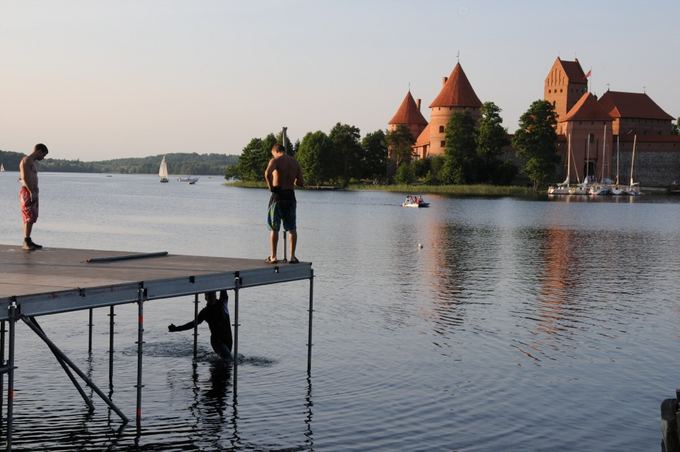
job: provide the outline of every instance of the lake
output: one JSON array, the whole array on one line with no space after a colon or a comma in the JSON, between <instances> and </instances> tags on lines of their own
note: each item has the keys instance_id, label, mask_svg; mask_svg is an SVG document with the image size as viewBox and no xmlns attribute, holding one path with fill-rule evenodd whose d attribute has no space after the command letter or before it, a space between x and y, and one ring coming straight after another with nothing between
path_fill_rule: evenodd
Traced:
<instances>
[{"instance_id":1,"label":"lake","mask_svg":"<svg viewBox=\"0 0 680 452\"><path fill-rule=\"evenodd\" d=\"M403 195L379 192L302 192L298 193L299 257L315 267L314 345L311 378L306 375L307 305L309 283L299 282L249 289L241 292L238 397L233 401L231 370L212 355L207 325L200 325L198 366L192 367L192 332L167 333L168 323L185 323L193 318L193 297L148 302L145 306L143 429L138 435L133 424L119 431L120 422L98 398L91 415L46 346L23 324L18 325L15 420L17 449L44 450L212 450L227 449L270 450L659 450L659 404L680 386L677 368L680 357L680 205L675 198L648 196L593 202L573 202L503 198L459 198L428 195L429 209L402 209ZM34 241L49 247L88 248L265 259L267 254L266 191L225 187L220 177L202 177L195 186L175 181L162 185L154 175L41 174L41 215L33 234ZM95 310L93 354L87 355L87 311L42 317L40 322L50 337L103 388L108 388L108 309ZM136 305L117 307L113 399L130 417L134 416L136 372ZM0 174L0 244L20 244L22 238L15 172Z\"/></svg>"}]
</instances>

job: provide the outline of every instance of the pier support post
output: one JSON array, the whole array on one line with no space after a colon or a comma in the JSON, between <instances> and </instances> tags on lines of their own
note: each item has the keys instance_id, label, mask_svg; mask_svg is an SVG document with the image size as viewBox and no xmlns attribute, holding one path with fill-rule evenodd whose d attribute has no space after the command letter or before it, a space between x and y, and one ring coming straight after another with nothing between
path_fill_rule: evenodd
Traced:
<instances>
[{"instance_id":1,"label":"pier support post","mask_svg":"<svg viewBox=\"0 0 680 452\"><path fill-rule=\"evenodd\" d=\"M93 310L91 307L89 310L88 337L88 354L92 354L92 345L93 323Z\"/></svg>"},{"instance_id":2,"label":"pier support post","mask_svg":"<svg viewBox=\"0 0 680 452\"><path fill-rule=\"evenodd\" d=\"M7 413L6 436L6 449L11 452L12 446L13 422L14 382L15 343L15 330L17 318L17 307L16 302L12 302L9 307L9 316L8 361L8 378L7 401Z\"/></svg>"},{"instance_id":3,"label":"pier support post","mask_svg":"<svg viewBox=\"0 0 680 452\"><path fill-rule=\"evenodd\" d=\"M142 383L142 373L143 339L144 327L143 306L146 296L146 289L140 288L138 302L138 329L137 352L137 364L136 405L136 420L137 430L141 429L141 413L142 391L143 386Z\"/></svg>"},{"instance_id":4,"label":"pier support post","mask_svg":"<svg viewBox=\"0 0 680 452\"><path fill-rule=\"evenodd\" d=\"M309 303L308 326L308 341L307 345L308 347L308 351L307 370L308 376L311 372L312 342L312 332L313 310L313 291L314 273L312 268L310 279Z\"/></svg>"},{"instance_id":5,"label":"pier support post","mask_svg":"<svg viewBox=\"0 0 680 452\"><path fill-rule=\"evenodd\" d=\"M197 349L198 327L197 322L199 303L199 295L197 292L194 296L194 325L193 340L194 338L193 347L193 360L195 365L197 359Z\"/></svg>"},{"instance_id":6,"label":"pier support post","mask_svg":"<svg viewBox=\"0 0 680 452\"><path fill-rule=\"evenodd\" d=\"M113 410L117 413L124 423L128 423L128 419L116 405L102 392L100 388L95 385L93 381L68 358L45 334L34 321L31 317L22 317L22 319L26 325L38 335L48 346L55 355L72 369L89 387L93 389L98 396ZM10 322L10 348L13 348L12 331L12 325ZM12 355L9 359L13 360Z\"/></svg>"},{"instance_id":7,"label":"pier support post","mask_svg":"<svg viewBox=\"0 0 680 452\"><path fill-rule=\"evenodd\" d=\"M233 360L233 393L234 399L236 399L237 389L238 356L238 341L239 319L239 295L241 283L241 279L237 272L237 275L234 281L234 325Z\"/></svg>"},{"instance_id":8,"label":"pier support post","mask_svg":"<svg viewBox=\"0 0 680 452\"><path fill-rule=\"evenodd\" d=\"M115 306L111 305L109 315L109 351L109 389L112 390L113 388L113 367L114 345L114 319L115 315L114 311L114 307Z\"/></svg>"}]
</instances>

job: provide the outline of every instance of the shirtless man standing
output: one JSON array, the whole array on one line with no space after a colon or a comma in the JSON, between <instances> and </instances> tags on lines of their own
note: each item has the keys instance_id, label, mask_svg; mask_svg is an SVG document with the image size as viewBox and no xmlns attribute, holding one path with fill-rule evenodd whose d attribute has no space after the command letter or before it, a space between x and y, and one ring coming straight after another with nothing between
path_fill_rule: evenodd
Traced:
<instances>
[{"instance_id":1,"label":"shirtless man standing","mask_svg":"<svg viewBox=\"0 0 680 452\"><path fill-rule=\"evenodd\" d=\"M33 250L40 249L43 247L32 242L31 235L33 224L38 220L39 206L39 199L38 176L36 161L42 161L48 153L48 149L43 143L35 145L33 152L22 159L19 166L20 172L20 181L21 187L19 193L20 206L23 219L23 225L24 234L23 249L28 250Z\"/></svg>"},{"instance_id":2,"label":"shirtless man standing","mask_svg":"<svg viewBox=\"0 0 680 452\"><path fill-rule=\"evenodd\" d=\"M279 230L282 221L285 232L289 232L291 252L289 263L294 264L299 262L295 254L297 238L296 227L296 200L294 190L295 186L304 187L304 182L301 167L294 158L286 154L283 147L278 143L273 146L271 152L273 157L269 162L264 174L267 185L271 193L268 212L268 224L270 231L270 237L271 253L265 262L274 264L278 263L277 254L277 249Z\"/></svg>"}]
</instances>

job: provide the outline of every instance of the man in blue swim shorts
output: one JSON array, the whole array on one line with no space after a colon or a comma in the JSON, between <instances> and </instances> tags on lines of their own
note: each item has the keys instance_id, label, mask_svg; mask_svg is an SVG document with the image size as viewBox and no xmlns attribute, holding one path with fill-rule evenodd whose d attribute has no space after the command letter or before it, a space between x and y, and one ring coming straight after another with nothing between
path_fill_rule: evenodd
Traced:
<instances>
[{"instance_id":1,"label":"man in blue swim shorts","mask_svg":"<svg viewBox=\"0 0 680 452\"><path fill-rule=\"evenodd\" d=\"M281 224L289 236L291 253L289 264L300 263L295 253L297 240L296 223L296 200L294 190L295 186L304 187L304 182L301 167L293 157L286 154L283 147L278 143L273 146L271 152L273 157L269 162L264 176L271 194L268 211L268 225L270 232L271 253L264 262L269 263L278 263L277 254L278 237Z\"/></svg>"}]
</instances>

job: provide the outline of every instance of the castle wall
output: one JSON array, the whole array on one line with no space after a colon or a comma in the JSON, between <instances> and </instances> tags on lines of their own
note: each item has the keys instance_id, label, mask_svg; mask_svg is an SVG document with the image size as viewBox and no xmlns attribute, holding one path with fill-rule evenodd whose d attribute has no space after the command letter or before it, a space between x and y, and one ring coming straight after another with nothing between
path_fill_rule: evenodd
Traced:
<instances>
[{"instance_id":1,"label":"castle wall","mask_svg":"<svg viewBox=\"0 0 680 452\"><path fill-rule=\"evenodd\" d=\"M670 135L672 130L672 123L670 120L652 119L622 118L615 118L613 124L614 134L618 135L619 134L624 135L628 134L631 130L639 135Z\"/></svg>"},{"instance_id":2,"label":"castle wall","mask_svg":"<svg viewBox=\"0 0 680 452\"><path fill-rule=\"evenodd\" d=\"M634 181L648 187L665 187L676 181L680 181L680 138L670 138L668 142L638 142L636 152L634 171ZM619 160L618 164L619 172L619 182L625 185L629 184L633 143L627 140L620 142ZM566 176L566 157L567 141L559 141L557 153L561 156L561 164L555 181L563 181ZM611 152L607 152L609 160L608 164L612 180L616 181L617 166L616 137L614 136L612 140ZM573 183L577 183L572 165L571 178ZM579 169L579 178L583 179L582 165ZM574 146L574 141L572 141L572 149Z\"/></svg>"}]
</instances>

